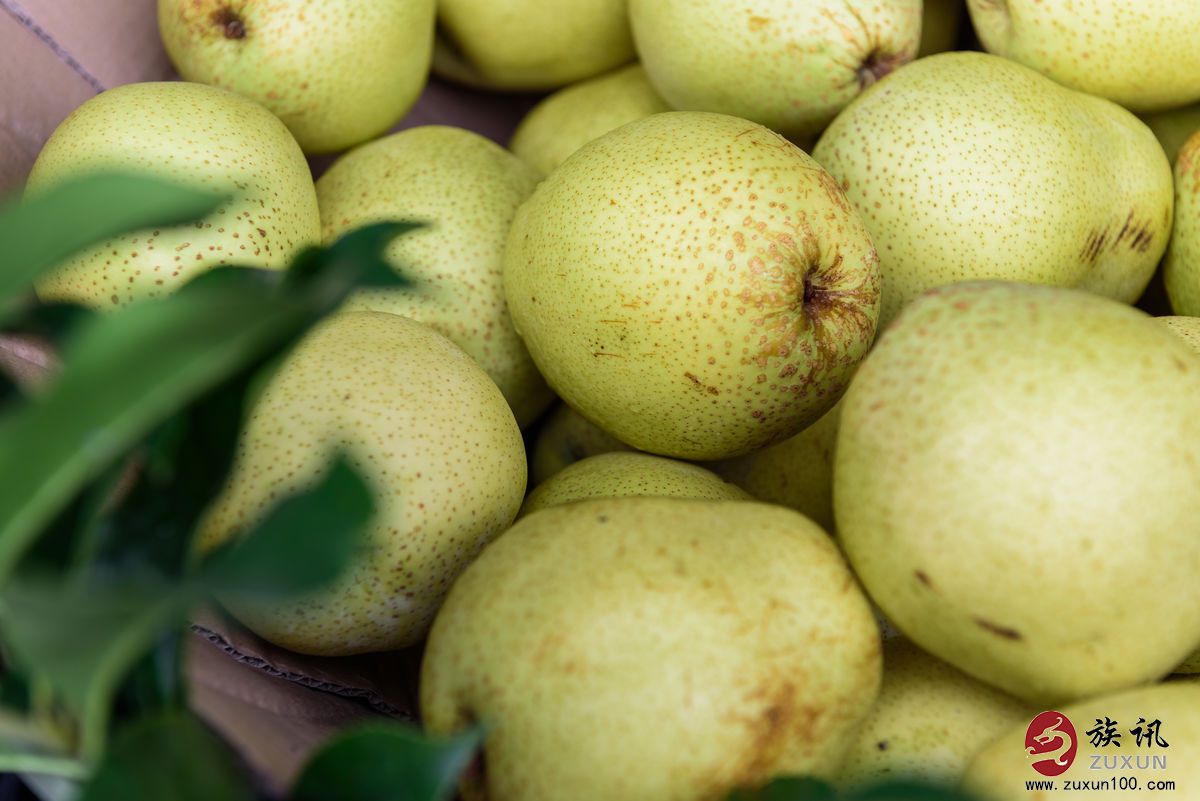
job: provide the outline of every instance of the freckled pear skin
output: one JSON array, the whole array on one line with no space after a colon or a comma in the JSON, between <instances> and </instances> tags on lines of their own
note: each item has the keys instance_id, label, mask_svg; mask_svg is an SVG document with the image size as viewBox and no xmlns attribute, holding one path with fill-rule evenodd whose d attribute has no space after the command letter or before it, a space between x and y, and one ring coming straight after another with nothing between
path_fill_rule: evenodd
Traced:
<instances>
[{"instance_id":1,"label":"freckled pear skin","mask_svg":"<svg viewBox=\"0 0 1200 801\"><path fill-rule=\"evenodd\" d=\"M544 180L517 213L505 252L504 285L513 321L550 386L574 408L614 436L638 449L677 458L716 459L747 452L790 436L831 408L873 339L878 306L878 257L864 226L831 177L799 149L760 125L725 115L671 111L628 124L584 146Z\"/></svg>"},{"instance_id":2,"label":"freckled pear skin","mask_svg":"<svg viewBox=\"0 0 1200 801\"><path fill-rule=\"evenodd\" d=\"M649 82L640 64L635 64L564 88L542 101L527 114L515 132L510 144L512 151L544 174L549 173L583 145L620 126L653 114L671 110Z\"/></svg>"},{"instance_id":3,"label":"freckled pear skin","mask_svg":"<svg viewBox=\"0 0 1200 801\"><path fill-rule=\"evenodd\" d=\"M1200 5L1191 0L1156 0L1152 3L1121 0L967 0L968 9L981 43L990 52L1027 65L1063 85L1114 101L1134 111L1157 111L1176 107L1200 100L1200 52L1196 46L1195 32L1200 26Z\"/></svg>"},{"instance_id":4,"label":"freckled pear skin","mask_svg":"<svg viewBox=\"0 0 1200 801\"><path fill-rule=\"evenodd\" d=\"M1200 316L1200 132L1189 138L1180 151L1175 164L1175 193L1176 217L1164 265L1163 279L1172 309L1179 315Z\"/></svg>"},{"instance_id":5,"label":"freckled pear skin","mask_svg":"<svg viewBox=\"0 0 1200 801\"><path fill-rule=\"evenodd\" d=\"M996 281L964 283L932 290L902 313L862 364L844 397L834 473L834 503L839 539L858 576L886 617L919 646L979 679L1034 703L1054 703L1118 690L1164 676L1200 642L1200 463L1193 454L1200 437L1200 357L1162 325L1136 309L1077 290Z\"/></svg>"},{"instance_id":6,"label":"freckled pear skin","mask_svg":"<svg viewBox=\"0 0 1200 801\"><path fill-rule=\"evenodd\" d=\"M883 283L882 327L925 289L957 281L992 278L1083 288L1130 304L1141 295L1165 249L1172 223L1171 168L1153 134L1133 115L1110 102L1066 89L1014 62L980 53L954 52L918 59L865 92L830 125L812 153L838 180L869 229L880 254ZM1038 147L1029 146L1036 132Z\"/></svg>"},{"instance_id":7,"label":"freckled pear skin","mask_svg":"<svg viewBox=\"0 0 1200 801\"><path fill-rule=\"evenodd\" d=\"M199 273L221 264L282 269L301 248L320 243L319 216L310 172L301 150L282 123L261 106L225 90L183 82L129 84L106 91L80 106L58 127L41 151L27 182L26 193L34 193L91 172L127 169L233 196L231 200L199 224L124 235L72 257L37 283L38 296L46 302L76 302L95 308L114 308L136 300L165 296Z\"/></svg>"},{"instance_id":8,"label":"freckled pear skin","mask_svg":"<svg viewBox=\"0 0 1200 801\"><path fill-rule=\"evenodd\" d=\"M184 79L225 87L263 104L286 124L306 153L314 154L338 151L382 134L408 112L426 83L432 55L435 11L435 0L270 0L158 0L159 29L167 52Z\"/></svg>"},{"instance_id":9,"label":"freckled pear skin","mask_svg":"<svg viewBox=\"0 0 1200 801\"><path fill-rule=\"evenodd\" d=\"M829 777L875 697L880 675L880 637L868 604L830 539L797 512L762 504L656 498L589 500L542 510L524 518L486 550L455 585L432 630L422 668L420 696L422 718L428 730L441 735L480 721L487 727L484 776L466 780L463 789L466 800L501 799L508 801L704 801L724 797L733 787L757 785L780 773Z\"/></svg>"},{"instance_id":10,"label":"freckled pear skin","mask_svg":"<svg viewBox=\"0 0 1200 801\"><path fill-rule=\"evenodd\" d=\"M915 57L920 37L922 6L921 0L630 0L630 16L638 52L653 84L676 109L719 112L754 120L798 142L816 136L846 104L881 76Z\"/></svg>"},{"instance_id":11,"label":"freckled pear skin","mask_svg":"<svg viewBox=\"0 0 1200 801\"><path fill-rule=\"evenodd\" d=\"M201 527L200 548L211 549L260 518L274 501L311 483L337 450L344 450L376 494L377 513L369 532L369 557L357 562L333 585L312 598L272 603L222 598L236 617L264 639L301 653L331 656L399 649L422 639L451 583L478 551L513 521L525 492L525 456L520 431L499 390L478 365L455 345L423 324L383 312L347 312L330 317L299 344L268 384L249 415L228 485Z\"/></svg>"},{"instance_id":12,"label":"freckled pear skin","mask_svg":"<svg viewBox=\"0 0 1200 801\"><path fill-rule=\"evenodd\" d=\"M387 311L426 323L456 343L480 363L505 394L522 428L534 420L554 399L512 325L502 290L502 252L515 209L531 194L540 176L533 169L498 145L470 131L444 126L424 126L397 133L355 149L338 160L316 183L324 238L327 243L359 226L385 220L418 220L431 225L399 239L389 247L387 259L418 284L415 288L363 290L349 299L345 309Z\"/></svg>"}]
</instances>

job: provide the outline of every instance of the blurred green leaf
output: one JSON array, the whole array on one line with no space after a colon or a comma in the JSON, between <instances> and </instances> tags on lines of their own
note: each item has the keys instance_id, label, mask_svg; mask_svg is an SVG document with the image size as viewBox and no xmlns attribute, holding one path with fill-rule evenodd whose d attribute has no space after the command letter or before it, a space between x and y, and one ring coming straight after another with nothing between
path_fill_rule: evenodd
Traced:
<instances>
[{"instance_id":1,"label":"blurred green leaf","mask_svg":"<svg viewBox=\"0 0 1200 801\"><path fill-rule=\"evenodd\" d=\"M836 797L833 789L826 783L812 778L796 777L779 777L761 788L736 790L728 796L727 801L833 801Z\"/></svg>"},{"instance_id":2,"label":"blurred green leaf","mask_svg":"<svg viewBox=\"0 0 1200 801\"><path fill-rule=\"evenodd\" d=\"M319 589L335 579L363 546L363 535L374 512L374 501L369 487L344 459L339 458L313 488L283 500L247 534L236 537L210 555L201 566L201 577L214 592L223 595L276 597L302 595Z\"/></svg>"},{"instance_id":3,"label":"blurred green leaf","mask_svg":"<svg viewBox=\"0 0 1200 801\"><path fill-rule=\"evenodd\" d=\"M175 626L161 632L149 649L136 663L122 683L115 699L115 716L126 719L186 708L187 696L183 664L187 631L183 626Z\"/></svg>"},{"instance_id":4,"label":"blurred green leaf","mask_svg":"<svg viewBox=\"0 0 1200 801\"><path fill-rule=\"evenodd\" d=\"M449 739L430 739L414 727L395 723L369 723L348 730L321 749L306 765L292 792L291 801L443 801L453 795L459 778L471 761L482 740L481 731L473 730Z\"/></svg>"},{"instance_id":5,"label":"blurred green leaf","mask_svg":"<svg viewBox=\"0 0 1200 801\"><path fill-rule=\"evenodd\" d=\"M340 290L329 281L329 276L348 271L356 273L356 286L379 288L412 287L412 281L395 269L386 259L385 252L389 244L398 237L426 226L421 222L380 222L353 229L334 242L326 251L311 250L301 254L288 271L287 280L290 284L314 284L328 288L331 303L340 304Z\"/></svg>"},{"instance_id":6,"label":"blurred green leaf","mask_svg":"<svg viewBox=\"0 0 1200 801\"><path fill-rule=\"evenodd\" d=\"M104 760L84 789L79 801L255 801L250 786L226 744L193 716L182 711L137 720L118 731Z\"/></svg>"},{"instance_id":7,"label":"blurred green leaf","mask_svg":"<svg viewBox=\"0 0 1200 801\"><path fill-rule=\"evenodd\" d=\"M92 175L7 204L0 215L0 310L4 309L41 274L82 249L122 234L142 229L182 224L197 220L216 210L226 200L222 196L142 176L112 173Z\"/></svg>"}]
</instances>

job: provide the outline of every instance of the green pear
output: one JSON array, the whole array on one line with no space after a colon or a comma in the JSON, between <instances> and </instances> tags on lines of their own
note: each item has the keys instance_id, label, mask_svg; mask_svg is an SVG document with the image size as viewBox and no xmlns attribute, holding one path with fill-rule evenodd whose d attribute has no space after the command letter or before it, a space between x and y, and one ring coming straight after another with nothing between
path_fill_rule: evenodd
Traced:
<instances>
[{"instance_id":1,"label":"green pear","mask_svg":"<svg viewBox=\"0 0 1200 801\"><path fill-rule=\"evenodd\" d=\"M933 289L907 309L885 333L855 375L843 402L834 473L834 504L839 538L860 579L889 620L921 647L973 676L1027 700L1046 704L1115 691L1164 676L1200 643L1200 463L1193 455L1200 438L1200 357L1163 326L1138 310L1082 291L988 280Z\"/></svg>"},{"instance_id":2,"label":"green pear","mask_svg":"<svg viewBox=\"0 0 1200 801\"><path fill-rule=\"evenodd\" d=\"M1200 101L1200 48L1196 48L1194 32L1200 27L1200 5L1193 0L1156 0L1151 4L1113 0L1074 0L1070 2L1044 2L1040 0L967 0L970 16L982 44L989 52L1023 63L1063 85L1096 96L1107 98L1135 111L1158 111Z\"/></svg>"},{"instance_id":3,"label":"green pear","mask_svg":"<svg viewBox=\"0 0 1200 801\"><path fill-rule=\"evenodd\" d=\"M451 583L478 551L513 521L525 492L525 456L520 431L504 398L483 370L462 350L424 324L383 312L346 312L331 317L304 338L270 379L248 416L228 483L202 525L199 542L205 551L231 538L261 517L277 500L314 482L337 451L343 451L368 481L376 497L377 510L369 531L369 551L325 591L299 600L223 599L234 615L262 638L297 652L330 656L400 649L421 640Z\"/></svg>"},{"instance_id":4,"label":"green pear","mask_svg":"<svg viewBox=\"0 0 1200 801\"><path fill-rule=\"evenodd\" d=\"M1012 727L978 754L967 770L961 789L980 801L1052 801L1056 799L1083 801L1149 801L1174 797L1191 799L1200 783L1200 684L1172 681L1152 686L1088 699L1055 711L1030 731L1031 721L1024 721ZM1070 769L1053 780L1034 772L1035 757L1042 756L1041 765L1052 768L1051 758L1067 759L1060 751L1073 743L1077 749ZM1031 781L1053 781L1054 789L1027 789ZM1088 731L1109 732L1120 737L1111 741L1089 736ZM1030 746L1028 736L1041 737L1044 745ZM1026 748L1037 748L1031 757Z\"/></svg>"},{"instance_id":5,"label":"green pear","mask_svg":"<svg viewBox=\"0 0 1200 801\"><path fill-rule=\"evenodd\" d=\"M444 126L429 126L410 129L364 145L341 157L316 183L324 240L331 241L361 225L392 219L429 221L433 225L396 241L388 250L388 260L419 283L416 290L376 289L359 292L347 302L345 309L387 311L426 323L464 349L479 362L505 394L521 427L531 423L554 399L512 325L503 295L501 274L504 243L516 208L531 194L539 178L533 169L498 145L470 131Z\"/></svg>"},{"instance_id":6,"label":"green pear","mask_svg":"<svg viewBox=\"0 0 1200 801\"><path fill-rule=\"evenodd\" d=\"M952 52L920 59L861 95L826 131L812 154L841 184L866 223L880 253L883 282L882 327L925 289L954 281L994 278L1084 288L1131 304L1141 295L1165 250L1172 224L1171 168L1154 136L1136 117L1111 102L1066 89L1012 61L980 53Z\"/></svg>"},{"instance_id":7,"label":"green pear","mask_svg":"<svg viewBox=\"0 0 1200 801\"><path fill-rule=\"evenodd\" d=\"M546 90L560 87L609 71L635 59L625 0L438 0L439 27L433 62L434 70L443 77L477 87L507 90Z\"/></svg>"},{"instance_id":8,"label":"green pear","mask_svg":"<svg viewBox=\"0 0 1200 801\"><path fill-rule=\"evenodd\" d=\"M834 455L841 406L840 401L819 419L794 436L782 442L739 457L705 464L711 470L744 489L759 500L789 507L806 515L828 532L834 532L833 502L832 497Z\"/></svg>"},{"instance_id":9,"label":"green pear","mask_svg":"<svg viewBox=\"0 0 1200 801\"><path fill-rule=\"evenodd\" d=\"M621 442L560 401L540 423L533 441L530 459L530 482L532 486L538 486L569 465L591 456L605 453L632 450L629 446Z\"/></svg>"},{"instance_id":10,"label":"green pear","mask_svg":"<svg viewBox=\"0 0 1200 801\"><path fill-rule=\"evenodd\" d=\"M917 56L922 57L955 49L966 13L965 0L924 0L921 35Z\"/></svg>"},{"instance_id":11,"label":"green pear","mask_svg":"<svg viewBox=\"0 0 1200 801\"><path fill-rule=\"evenodd\" d=\"M602 135L627 123L670 109L650 84L640 63L569 86L549 96L532 109L520 123L510 142L511 150L545 175L549 173L583 145Z\"/></svg>"},{"instance_id":12,"label":"green pear","mask_svg":"<svg viewBox=\"0 0 1200 801\"><path fill-rule=\"evenodd\" d=\"M1200 103L1161 112L1143 114L1139 116L1156 135L1169 160L1173 165L1177 160L1178 154L1187 140L1195 133L1200 131Z\"/></svg>"},{"instance_id":13,"label":"green pear","mask_svg":"<svg viewBox=\"0 0 1200 801\"><path fill-rule=\"evenodd\" d=\"M719 112L750 119L801 143L813 138L864 88L916 56L920 36L922 0L629 0L630 18L639 55L652 82L665 100L677 109Z\"/></svg>"},{"instance_id":14,"label":"green pear","mask_svg":"<svg viewBox=\"0 0 1200 801\"><path fill-rule=\"evenodd\" d=\"M535 488L526 499L520 514L526 515L543 508L594 498L613 498L641 496L690 498L701 500L750 500L751 496L740 488L698 465L643 453L615 452L595 455L571 464Z\"/></svg>"},{"instance_id":15,"label":"green pear","mask_svg":"<svg viewBox=\"0 0 1200 801\"><path fill-rule=\"evenodd\" d=\"M1172 309L1179 315L1200 316L1200 197L1200 131L1187 140L1179 152L1174 169L1176 217L1163 267L1163 279Z\"/></svg>"},{"instance_id":16,"label":"green pear","mask_svg":"<svg viewBox=\"0 0 1200 801\"><path fill-rule=\"evenodd\" d=\"M483 552L454 585L432 628L422 668L420 694L421 717L430 733L447 734L480 722L486 730L482 768L463 782L465 800L705 801L722 798L734 787L755 786L778 774L806 774L829 778L875 698L880 678L880 638L868 604L833 543L818 527L794 511L758 503L640 497L584 501L545 509L523 518Z\"/></svg>"},{"instance_id":17,"label":"green pear","mask_svg":"<svg viewBox=\"0 0 1200 801\"><path fill-rule=\"evenodd\" d=\"M313 182L304 156L286 127L263 107L228 91L199 84L164 82L126 85L103 92L80 106L57 128L43 148L28 179L26 190L30 195L87 173L104 170L132 171L231 195L231 199L206 219L195 224L126 234L75 255L37 283L37 293L46 302L76 302L95 308L110 308L138 300L166 295L200 273L219 265L282 269L303 248L320 243L319 217Z\"/></svg>"},{"instance_id":18,"label":"green pear","mask_svg":"<svg viewBox=\"0 0 1200 801\"><path fill-rule=\"evenodd\" d=\"M873 338L879 298L878 257L864 226L833 179L801 150L762 126L730 116L697 112L667 112L630 123L587 144L543 181L517 212L505 251L504 289L515 324L547 382L564 401L617 438L640 450L686 459L719 459L760 448L793 435L832 407Z\"/></svg>"},{"instance_id":19,"label":"green pear","mask_svg":"<svg viewBox=\"0 0 1200 801\"><path fill-rule=\"evenodd\" d=\"M431 63L435 12L435 0L403 0L394 3L375 0L275 0L269 3L240 0L158 0L158 24L166 51L184 79L227 88L263 104L286 124L304 151L311 154L338 151L380 135L400 120L415 102L425 84Z\"/></svg>"},{"instance_id":20,"label":"green pear","mask_svg":"<svg viewBox=\"0 0 1200 801\"><path fill-rule=\"evenodd\" d=\"M901 638L885 640L883 655L883 678L878 700L861 727L842 767L839 783L852 788L888 781L905 780L946 787L957 785L970 762L989 742L1018 724L1025 724L1040 710L974 679Z\"/></svg>"}]
</instances>

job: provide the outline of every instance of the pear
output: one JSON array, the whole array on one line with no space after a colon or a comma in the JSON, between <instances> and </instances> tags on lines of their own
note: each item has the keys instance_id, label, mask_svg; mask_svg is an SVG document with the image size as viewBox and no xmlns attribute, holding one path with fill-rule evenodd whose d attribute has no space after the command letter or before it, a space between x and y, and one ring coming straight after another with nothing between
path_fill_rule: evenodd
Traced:
<instances>
[{"instance_id":1,"label":"pear","mask_svg":"<svg viewBox=\"0 0 1200 801\"><path fill-rule=\"evenodd\" d=\"M1069 90L1012 61L979 53L953 52L920 59L863 94L826 130L812 155L839 181L866 223L880 253L883 278L882 327L924 289L955 281L992 278L1084 288L1130 304L1141 295L1165 250L1172 224L1171 168L1154 136L1136 117L1111 102ZM1029 147L1036 131L1038 147Z\"/></svg>"},{"instance_id":2,"label":"pear","mask_svg":"<svg viewBox=\"0 0 1200 801\"><path fill-rule=\"evenodd\" d=\"M602 135L627 123L670 109L653 88L640 64L633 64L621 69L564 88L546 98L533 108L520 123L510 142L511 150L545 175L549 173L583 145Z\"/></svg>"},{"instance_id":3,"label":"pear","mask_svg":"<svg viewBox=\"0 0 1200 801\"><path fill-rule=\"evenodd\" d=\"M425 84L431 63L435 12L435 0L404 0L395 3L376 0L275 0L269 3L238 0L158 0L158 24L166 51L184 79L225 87L263 104L286 124L304 151L311 154L338 151L380 135L402 118L415 102Z\"/></svg>"},{"instance_id":4,"label":"pear","mask_svg":"<svg viewBox=\"0 0 1200 801\"><path fill-rule=\"evenodd\" d=\"M832 491L834 454L841 406L839 402L815 422L794 436L782 442L739 457L705 464L711 470L744 489L759 500L789 507L806 515L828 532L834 531Z\"/></svg>"},{"instance_id":5,"label":"pear","mask_svg":"<svg viewBox=\"0 0 1200 801\"><path fill-rule=\"evenodd\" d=\"M616 438L640 450L686 459L719 459L757 449L792 436L832 407L873 338L879 293L877 256L864 226L832 178L801 150L762 126L730 116L697 112L667 112L630 123L584 146L543 181L517 212L505 251L504 288L515 325L548 383L562 399Z\"/></svg>"},{"instance_id":6,"label":"pear","mask_svg":"<svg viewBox=\"0 0 1200 801\"><path fill-rule=\"evenodd\" d=\"M337 451L345 452L376 495L377 512L369 530L369 551L324 592L298 600L223 599L235 616L261 637L296 652L330 656L399 649L420 641L453 580L478 551L513 521L525 492L525 455L520 431L504 398L483 370L462 350L424 324L383 312L346 312L331 317L307 335L271 377L248 416L228 483L200 528L199 545L206 551L236 535L264 514L280 498L316 481Z\"/></svg>"},{"instance_id":7,"label":"pear","mask_svg":"<svg viewBox=\"0 0 1200 801\"><path fill-rule=\"evenodd\" d=\"M1177 315L1200 316L1200 200L1196 197L1200 187L1200 131L1189 138L1179 152L1174 169L1176 217L1163 267L1163 279L1171 307Z\"/></svg>"},{"instance_id":8,"label":"pear","mask_svg":"<svg viewBox=\"0 0 1200 801\"><path fill-rule=\"evenodd\" d=\"M1114 0L1075 0L1067 4L1036 0L966 0L970 15L982 45L991 53L1014 60L1039 71L1060 84L1116 102L1133 111L1159 111L1200 101L1200 50L1195 45L1194 31L1200 26L1200 5L1192 0L1156 0L1151 6Z\"/></svg>"},{"instance_id":9,"label":"pear","mask_svg":"<svg viewBox=\"0 0 1200 801\"><path fill-rule=\"evenodd\" d=\"M631 801L696 801L723 798L732 788L757 785L778 774L807 774L829 778L875 698L880 677L880 638L867 602L832 542L818 527L796 512L763 504L642 497L583 501L541 510L522 519L483 552L455 584L431 631L421 673L420 704L428 731L443 735L480 722L486 729L483 766L463 784L464 799Z\"/></svg>"},{"instance_id":10,"label":"pear","mask_svg":"<svg viewBox=\"0 0 1200 801\"><path fill-rule=\"evenodd\" d=\"M1191 798L1200 781L1200 684L1176 681L1088 699L1065 707L1035 724L1021 721L985 748L970 764L962 784L962 790L980 801L1049 801L1053 799L1147 801L1169 797ZM1073 743L1077 749L1072 759L1061 753L1058 758L1072 763L1070 769L1050 780L1034 771L1034 757L1049 754L1050 758ZM1118 738L1110 742L1089 736L1088 731L1107 732L1109 722ZM1054 791L1026 789L1031 780L1054 781ZM1047 758L1039 764L1054 769ZM1025 749L1036 748L1032 758ZM1068 781L1081 785L1071 790Z\"/></svg>"},{"instance_id":11,"label":"pear","mask_svg":"<svg viewBox=\"0 0 1200 801\"><path fill-rule=\"evenodd\" d=\"M612 498L642 496L691 498L701 500L751 500L748 493L698 465L643 453L616 452L595 455L571 464L537 487L529 494L521 510L523 516L543 508L594 498Z\"/></svg>"},{"instance_id":12,"label":"pear","mask_svg":"<svg viewBox=\"0 0 1200 801\"><path fill-rule=\"evenodd\" d=\"M883 655L883 679L878 700L857 733L856 740L842 766L839 783L857 788L889 780L905 780L946 787L956 786L973 757L992 740L1018 724L1025 724L1040 710L976 680L924 652L903 638L885 640Z\"/></svg>"},{"instance_id":13,"label":"pear","mask_svg":"<svg viewBox=\"0 0 1200 801\"><path fill-rule=\"evenodd\" d=\"M232 198L209 217L193 225L137 232L116 238L74 256L36 284L39 297L48 302L74 302L101 310L167 294L198 274L221 264L282 269L302 248L320 243L319 217L312 179L302 152L284 125L260 105L219 88L179 82L129 84L103 92L77 108L54 132L41 151L29 177L26 190L30 195L84 174L104 170L134 171L212 191L228 193Z\"/></svg>"},{"instance_id":14,"label":"pear","mask_svg":"<svg viewBox=\"0 0 1200 801\"><path fill-rule=\"evenodd\" d=\"M530 423L554 400L512 325L502 292L502 256L505 239L517 207L531 194L539 178L533 169L498 145L470 131L444 126L429 126L410 129L364 145L341 157L316 183L324 240L330 241L363 224L392 219L429 221L432 226L395 241L387 258L418 284L416 290L375 289L360 292L347 301L345 309L387 311L426 323L464 349L479 362L505 394L521 427Z\"/></svg>"},{"instance_id":15,"label":"pear","mask_svg":"<svg viewBox=\"0 0 1200 801\"><path fill-rule=\"evenodd\" d=\"M630 17L638 53L656 89L676 109L720 112L753 120L802 144L817 135L849 101L884 75L915 57L920 37L922 0L629 0Z\"/></svg>"},{"instance_id":16,"label":"pear","mask_svg":"<svg viewBox=\"0 0 1200 801\"><path fill-rule=\"evenodd\" d=\"M834 473L834 504L839 538L854 569L884 614L917 645L979 679L1029 701L1051 703L1110 692L1161 678L1200 643L1200 463L1193 454L1200 437L1200 358L1175 335L1136 309L1079 290L992 281L962 283L932 290L909 307L885 333L856 374L843 400Z\"/></svg>"},{"instance_id":17,"label":"pear","mask_svg":"<svg viewBox=\"0 0 1200 801\"><path fill-rule=\"evenodd\" d=\"M530 459L530 483L534 486L540 485L567 466L593 455L632 449L588 420L564 403L558 403L540 424L534 439Z\"/></svg>"},{"instance_id":18,"label":"pear","mask_svg":"<svg viewBox=\"0 0 1200 801\"><path fill-rule=\"evenodd\" d=\"M1185 142L1195 133L1200 131L1200 103L1161 112L1139 115L1158 138L1170 162L1174 164Z\"/></svg>"},{"instance_id":19,"label":"pear","mask_svg":"<svg viewBox=\"0 0 1200 801\"><path fill-rule=\"evenodd\" d=\"M924 0L921 33L917 57L922 57L955 49L966 13L965 0Z\"/></svg>"},{"instance_id":20,"label":"pear","mask_svg":"<svg viewBox=\"0 0 1200 801\"><path fill-rule=\"evenodd\" d=\"M635 57L626 8L626 0L438 0L439 26L433 64L435 72L448 79L483 88L510 90L549 90L591 77L631 62Z\"/></svg>"}]
</instances>

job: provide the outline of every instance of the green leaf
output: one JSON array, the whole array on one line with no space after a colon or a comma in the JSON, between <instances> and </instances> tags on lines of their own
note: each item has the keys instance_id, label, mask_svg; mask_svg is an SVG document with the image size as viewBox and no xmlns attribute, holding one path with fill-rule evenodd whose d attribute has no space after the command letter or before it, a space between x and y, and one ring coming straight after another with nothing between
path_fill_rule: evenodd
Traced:
<instances>
[{"instance_id":1,"label":"green leaf","mask_svg":"<svg viewBox=\"0 0 1200 801\"><path fill-rule=\"evenodd\" d=\"M467 767L482 741L480 730L473 730L449 739L429 739L414 727L399 724L369 723L354 728L342 734L319 751L305 767L292 792L292 801L443 801L453 794L459 777Z\"/></svg>"},{"instance_id":2,"label":"green leaf","mask_svg":"<svg viewBox=\"0 0 1200 801\"><path fill-rule=\"evenodd\" d=\"M254 793L226 744L189 713L177 712L137 720L118 731L104 760L84 789L79 801L254 801Z\"/></svg>"},{"instance_id":3,"label":"green leaf","mask_svg":"<svg viewBox=\"0 0 1200 801\"><path fill-rule=\"evenodd\" d=\"M235 538L207 558L201 568L202 580L215 592L222 595L273 597L302 595L321 588L334 580L363 547L363 535L374 512L373 496L363 480L343 459L338 459L313 488L283 500L249 533Z\"/></svg>"},{"instance_id":4,"label":"green leaf","mask_svg":"<svg viewBox=\"0 0 1200 801\"><path fill-rule=\"evenodd\" d=\"M379 222L351 230L332 244L323 255L324 263L315 257L320 251L311 250L301 254L289 269L287 280L294 284L328 284L328 274L349 270L355 273L357 286L380 288L412 286L412 282L388 262L385 255L386 247L398 237L423 228L426 224L415 222ZM336 287L331 287L332 302L339 303Z\"/></svg>"},{"instance_id":5,"label":"green leaf","mask_svg":"<svg viewBox=\"0 0 1200 801\"><path fill-rule=\"evenodd\" d=\"M826 783L816 779L801 777L781 777L760 788L736 790L728 796L727 801L833 801L836 797L833 789Z\"/></svg>"},{"instance_id":6,"label":"green leaf","mask_svg":"<svg viewBox=\"0 0 1200 801\"><path fill-rule=\"evenodd\" d=\"M221 196L143 176L109 173L88 176L6 205L0 214L0 309L4 309L41 274L82 249L123 234L142 229L184 224L201 218L216 210L226 200Z\"/></svg>"}]
</instances>

